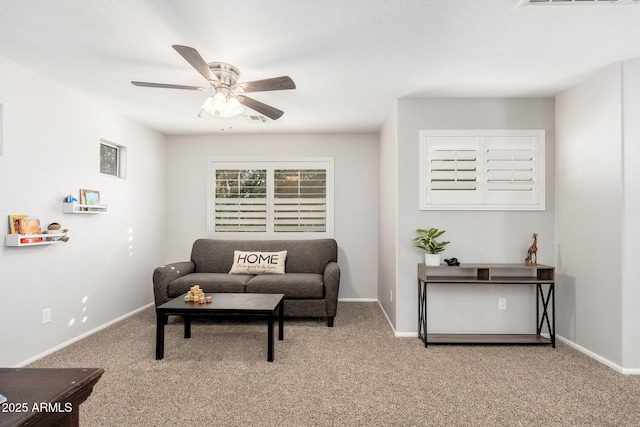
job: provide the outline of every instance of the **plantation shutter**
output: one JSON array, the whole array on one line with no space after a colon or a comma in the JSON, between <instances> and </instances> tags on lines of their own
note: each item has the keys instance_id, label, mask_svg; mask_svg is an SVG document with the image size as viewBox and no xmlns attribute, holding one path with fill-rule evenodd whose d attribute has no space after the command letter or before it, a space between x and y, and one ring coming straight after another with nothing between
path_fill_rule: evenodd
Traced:
<instances>
[{"instance_id":1,"label":"plantation shutter","mask_svg":"<svg viewBox=\"0 0 640 427\"><path fill-rule=\"evenodd\" d=\"M485 138L486 156L486 166L487 188L486 202L490 204L515 205L533 205L537 197L538 185L537 169L538 159L536 139L526 136L494 136Z\"/></svg>"},{"instance_id":2,"label":"plantation shutter","mask_svg":"<svg viewBox=\"0 0 640 427\"><path fill-rule=\"evenodd\" d=\"M519 210L544 210L544 131L514 130L482 130L480 131L420 131L420 209Z\"/></svg>"},{"instance_id":3,"label":"plantation shutter","mask_svg":"<svg viewBox=\"0 0 640 427\"><path fill-rule=\"evenodd\" d=\"M326 232L326 210L327 206L326 193L326 169L306 169L302 170L288 169L288 170L274 170L274 201L273 205L274 217L274 232Z\"/></svg>"},{"instance_id":4,"label":"plantation shutter","mask_svg":"<svg viewBox=\"0 0 640 427\"><path fill-rule=\"evenodd\" d=\"M224 169L215 171L214 231L219 232L265 232L267 228L267 171L250 169Z\"/></svg>"}]
</instances>

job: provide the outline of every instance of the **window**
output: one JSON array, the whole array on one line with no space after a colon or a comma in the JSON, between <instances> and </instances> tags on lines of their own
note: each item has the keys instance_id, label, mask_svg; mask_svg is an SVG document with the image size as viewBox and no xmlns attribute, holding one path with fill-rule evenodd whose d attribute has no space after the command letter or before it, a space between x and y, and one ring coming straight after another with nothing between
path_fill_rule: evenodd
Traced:
<instances>
[{"instance_id":1,"label":"window","mask_svg":"<svg viewBox=\"0 0 640 427\"><path fill-rule=\"evenodd\" d=\"M445 209L450 210L462 209L475 210L544 210L544 131L518 130L431 131L420 131L420 209L425 210Z\"/></svg>"},{"instance_id":2,"label":"window","mask_svg":"<svg viewBox=\"0 0 640 427\"><path fill-rule=\"evenodd\" d=\"M116 145L107 141L101 140L100 145L100 173L125 178L125 172L124 163L125 157L125 147Z\"/></svg>"},{"instance_id":3,"label":"window","mask_svg":"<svg viewBox=\"0 0 640 427\"><path fill-rule=\"evenodd\" d=\"M237 237L239 232L243 237L269 238L324 237L333 237L333 159L306 159L304 160L283 160L261 161L237 160L211 160L209 171L209 237Z\"/></svg>"}]
</instances>

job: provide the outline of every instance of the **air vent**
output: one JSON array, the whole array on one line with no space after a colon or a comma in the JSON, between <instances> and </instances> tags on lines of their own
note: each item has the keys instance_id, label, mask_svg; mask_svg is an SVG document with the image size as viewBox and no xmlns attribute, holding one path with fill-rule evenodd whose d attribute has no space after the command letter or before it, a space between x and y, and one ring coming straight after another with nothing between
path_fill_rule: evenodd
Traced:
<instances>
[{"instance_id":1,"label":"air vent","mask_svg":"<svg viewBox=\"0 0 640 427\"><path fill-rule=\"evenodd\" d=\"M248 121L256 123L263 123L267 122L267 118L265 116L261 115L248 115L246 117Z\"/></svg>"},{"instance_id":2,"label":"air vent","mask_svg":"<svg viewBox=\"0 0 640 427\"><path fill-rule=\"evenodd\" d=\"M640 4L640 0L521 0L519 5L522 6L536 5L549 6L554 5L552 6L564 5L568 6L589 5L617 5Z\"/></svg>"}]
</instances>

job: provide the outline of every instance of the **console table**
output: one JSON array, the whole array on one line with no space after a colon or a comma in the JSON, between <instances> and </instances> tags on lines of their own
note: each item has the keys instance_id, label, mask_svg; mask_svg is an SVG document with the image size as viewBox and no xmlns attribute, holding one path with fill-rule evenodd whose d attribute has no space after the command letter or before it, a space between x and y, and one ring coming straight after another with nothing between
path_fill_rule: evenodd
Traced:
<instances>
[{"instance_id":1,"label":"console table","mask_svg":"<svg viewBox=\"0 0 640 427\"><path fill-rule=\"evenodd\" d=\"M532 345L550 345L555 349L555 267L544 265L529 266L525 264L462 264L458 266L439 265L430 267L421 262L418 266L418 337L424 341L425 348L429 344L490 344L513 345L521 344ZM432 283L449 284L487 284L536 285L536 334L489 334L427 333L427 286ZM541 333L545 325L550 338L543 337Z\"/></svg>"}]
</instances>

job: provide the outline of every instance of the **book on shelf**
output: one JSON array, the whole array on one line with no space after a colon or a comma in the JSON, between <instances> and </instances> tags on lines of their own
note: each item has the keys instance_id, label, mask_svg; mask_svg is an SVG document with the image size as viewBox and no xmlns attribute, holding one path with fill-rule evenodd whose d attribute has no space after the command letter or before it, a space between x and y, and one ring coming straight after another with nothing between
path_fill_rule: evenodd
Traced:
<instances>
[{"instance_id":1,"label":"book on shelf","mask_svg":"<svg viewBox=\"0 0 640 427\"><path fill-rule=\"evenodd\" d=\"M16 214L12 214L14 215L9 215L8 219L9 221L9 234L21 234L19 233L18 224L18 219L28 218L29 216L30 215Z\"/></svg>"},{"instance_id":2,"label":"book on shelf","mask_svg":"<svg viewBox=\"0 0 640 427\"><path fill-rule=\"evenodd\" d=\"M16 232L21 235L41 235L40 220L36 218L30 218L18 218L16 221ZM21 243L34 243L42 241L42 236L36 237L26 237L21 239Z\"/></svg>"}]
</instances>

